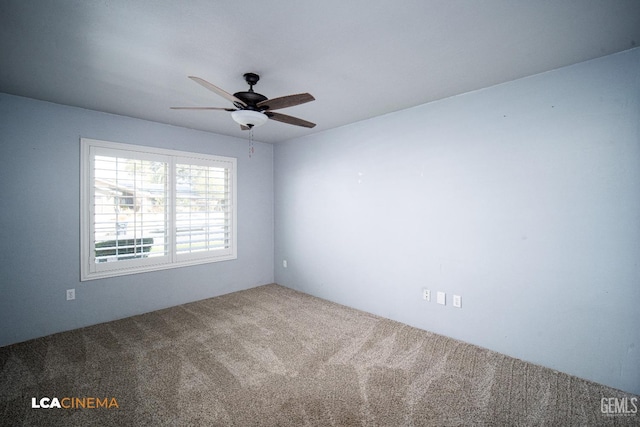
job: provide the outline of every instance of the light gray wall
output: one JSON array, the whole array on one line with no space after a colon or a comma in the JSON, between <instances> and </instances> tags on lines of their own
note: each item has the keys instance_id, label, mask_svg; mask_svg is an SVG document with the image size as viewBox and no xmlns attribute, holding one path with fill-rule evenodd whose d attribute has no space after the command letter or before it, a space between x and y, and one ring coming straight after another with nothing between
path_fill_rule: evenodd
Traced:
<instances>
[{"instance_id":1,"label":"light gray wall","mask_svg":"<svg viewBox=\"0 0 640 427\"><path fill-rule=\"evenodd\" d=\"M420 106L275 146L275 278L278 283L331 300L634 393L640 392L640 49L634 50ZM436 305L435 291L446 291L447 306ZM433 291L431 303L420 298L423 286ZM453 293L462 295L462 309L451 306Z\"/></svg>"},{"instance_id":2,"label":"light gray wall","mask_svg":"<svg viewBox=\"0 0 640 427\"><path fill-rule=\"evenodd\" d=\"M2 188L0 267L0 346L40 336L124 317L273 282L273 145L255 142L255 154L249 159L249 142L245 140L12 96L0 93L0 180ZM238 256L236 260L79 283L79 189L80 137L84 137L234 157L238 158ZM76 288L76 300L67 302L65 289Z\"/></svg>"}]
</instances>

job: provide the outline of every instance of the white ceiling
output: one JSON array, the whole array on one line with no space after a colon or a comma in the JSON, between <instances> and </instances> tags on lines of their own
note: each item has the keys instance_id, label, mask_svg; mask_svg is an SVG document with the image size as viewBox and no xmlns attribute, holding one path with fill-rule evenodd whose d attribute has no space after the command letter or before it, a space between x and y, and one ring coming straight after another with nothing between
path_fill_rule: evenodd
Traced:
<instances>
[{"instance_id":1,"label":"white ceiling","mask_svg":"<svg viewBox=\"0 0 640 427\"><path fill-rule=\"evenodd\" d=\"M254 89L270 98L301 92L313 93L317 101L279 111L317 123L313 130L271 121L254 131L255 140L273 143L328 129L635 47L640 41L640 0L320 0L314 1L212 0L0 0L0 92L224 134L248 138L226 112L169 110L170 106L209 106L232 107L229 102L186 78L195 74L231 93L248 89L242 77L245 72L256 72L262 78Z\"/></svg>"}]
</instances>

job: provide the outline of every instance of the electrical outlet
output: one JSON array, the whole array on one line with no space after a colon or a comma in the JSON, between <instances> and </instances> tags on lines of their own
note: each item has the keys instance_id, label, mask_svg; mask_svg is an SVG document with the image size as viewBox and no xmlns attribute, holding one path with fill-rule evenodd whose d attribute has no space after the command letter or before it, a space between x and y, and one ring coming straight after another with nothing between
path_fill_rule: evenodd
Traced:
<instances>
[{"instance_id":1,"label":"electrical outlet","mask_svg":"<svg viewBox=\"0 0 640 427\"><path fill-rule=\"evenodd\" d=\"M67 289L66 292L66 300L75 300L75 289Z\"/></svg>"},{"instance_id":2,"label":"electrical outlet","mask_svg":"<svg viewBox=\"0 0 640 427\"><path fill-rule=\"evenodd\" d=\"M437 294L437 303L442 305L446 305L446 293L444 292L438 291Z\"/></svg>"},{"instance_id":3,"label":"electrical outlet","mask_svg":"<svg viewBox=\"0 0 640 427\"><path fill-rule=\"evenodd\" d=\"M426 289L423 289L423 291L422 295L424 300L429 301L430 301L430 290Z\"/></svg>"},{"instance_id":4,"label":"electrical outlet","mask_svg":"<svg viewBox=\"0 0 640 427\"><path fill-rule=\"evenodd\" d=\"M453 298L453 306L459 308L461 308L461 296L459 295L455 295L454 293Z\"/></svg>"},{"instance_id":5,"label":"electrical outlet","mask_svg":"<svg viewBox=\"0 0 640 427\"><path fill-rule=\"evenodd\" d=\"M287 260L283 260L282 262L283 268L287 268L288 264L287 265Z\"/></svg>"}]
</instances>

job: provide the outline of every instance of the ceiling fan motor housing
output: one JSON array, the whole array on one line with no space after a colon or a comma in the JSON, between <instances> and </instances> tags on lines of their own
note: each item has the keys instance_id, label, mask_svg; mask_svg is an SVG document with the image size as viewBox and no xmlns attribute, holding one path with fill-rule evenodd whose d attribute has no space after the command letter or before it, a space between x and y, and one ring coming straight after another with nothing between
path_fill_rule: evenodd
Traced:
<instances>
[{"instance_id":1,"label":"ceiling fan motor housing","mask_svg":"<svg viewBox=\"0 0 640 427\"><path fill-rule=\"evenodd\" d=\"M239 105L235 103L233 104L238 108L243 109L247 109L251 110L260 111L260 110L257 106L258 103L267 100L268 98L261 94L251 91L241 92L234 93L235 97L243 101L246 105L246 107Z\"/></svg>"},{"instance_id":2,"label":"ceiling fan motor housing","mask_svg":"<svg viewBox=\"0 0 640 427\"><path fill-rule=\"evenodd\" d=\"M235 97L243 101L246 105L246 107L235 103L233 104L238 108L258 111L262 110L257 107L257 103L264 101L268 99L267 97L261 94L254 92L253 87L260 79L259 75L252 73L245 73L244 76L245 80L250 87L249 91L239 92L234 93Z\"/></svg>"}]
</instances>

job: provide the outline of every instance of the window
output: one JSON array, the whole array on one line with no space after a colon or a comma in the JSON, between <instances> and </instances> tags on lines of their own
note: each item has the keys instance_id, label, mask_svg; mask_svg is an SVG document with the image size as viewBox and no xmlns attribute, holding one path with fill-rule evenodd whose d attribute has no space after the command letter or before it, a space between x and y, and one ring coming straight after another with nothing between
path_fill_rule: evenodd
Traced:
<instances>
[{"instance_id":1,"label":"window","mask_svg":"<svg viewBox=\"0 0 640 427\"><path fill-rule=\"evenodd\" d=\"M100 141L82 138L81 146L81 280L87 280L231 259L236 259L236 159L223 157Z\"/></svg>"}]
</instances>

